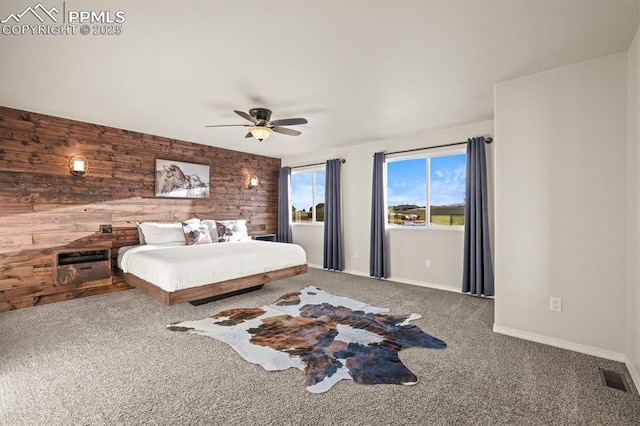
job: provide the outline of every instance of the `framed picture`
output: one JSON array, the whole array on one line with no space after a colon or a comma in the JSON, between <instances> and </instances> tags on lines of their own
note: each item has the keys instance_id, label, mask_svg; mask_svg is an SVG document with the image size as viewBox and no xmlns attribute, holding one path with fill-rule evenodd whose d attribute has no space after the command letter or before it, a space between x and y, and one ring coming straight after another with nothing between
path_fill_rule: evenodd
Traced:
<instances>
[{"instance_id":1,"label":"framed picture","mask_svg":"<svg viewBox=\"0 0 640 426\"><path fill-rule=\"evenodd\" d=\"M156 159L156 183L155 196L160 197L183 198L209 198L209 191L210 169L208 165L202 165L168 160Z\"/></svg>"}]
</instances>

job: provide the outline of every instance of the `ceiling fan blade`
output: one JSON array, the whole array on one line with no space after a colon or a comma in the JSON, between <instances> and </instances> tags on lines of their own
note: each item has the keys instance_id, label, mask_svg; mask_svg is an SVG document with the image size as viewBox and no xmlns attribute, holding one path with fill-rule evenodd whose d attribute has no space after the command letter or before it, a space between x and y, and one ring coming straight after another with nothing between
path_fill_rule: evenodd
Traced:
<instances>
[{"instance_id":1,"label":"ceiling fan blade","mask_svg":"<svg viewBox=\"0 0 640 426\"><path fill-rule=\"evenodd\" d=\"M275 132L287 135L293 136L297 136L301 134L301 132L296 130L286 128L282 127L274 127L271 129Z\"/></svg>"},{"instance_id":2,"label":"ceiling fan blade","mask_svg":"<svg viewBox=\"0 0 640 426\"><path fill-rule=\"evenodd\" d=\"M274 126L283 126L294 125L307 124L308 122L306 119L302 118L291 118L289 119L273 120L270 124Z\"/></svg>"},{"instance_id":3,"label":"ceiling fan blade","mask_svg":"<svg viewBox=\"0 0 640 426\"><path fill-rule=\"evenodd\" d=\"M251 127L251 125L241 124L230 124L228 125L206 125L205 127L243 127Z\"/></svg>"},{"instance_id":4,"label":"ceiling fan blade","mask_svg":"<svg viewBox=\"0 0 640 426\"><path fill-rule=\"evenodd\" d=\"M257 123L257 119L253 117L247 113L242 111L236 110L234 110L234 112L243 118L254 123Z\"/></svg>"},{"instance_id":5,"label":"ceiling fan blade","mask_svg":"<svg viewBox=\"0 0 640 426\"><path fill-rule=\"evenodd\" d=\"M253 137L252 133L250 132L248 132L245 136L245 138L249 138Z\"/></svg>"}]
</instances>

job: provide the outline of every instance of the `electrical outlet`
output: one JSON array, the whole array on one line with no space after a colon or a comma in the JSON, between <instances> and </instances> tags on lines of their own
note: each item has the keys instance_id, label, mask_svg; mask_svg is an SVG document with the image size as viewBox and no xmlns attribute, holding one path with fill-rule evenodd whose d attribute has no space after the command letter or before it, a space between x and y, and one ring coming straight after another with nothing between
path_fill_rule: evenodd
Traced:
<instances>
[{"instance_id":1,"label":"electrical outlet","mask_svg":"<svg viewBox=\"0 0 640 426\"><path fill-rule=\"evenodd\" d=\"M426 259L425 262L425 266L426 268L430 268L431 266L431 261L430 259Z\"/></svg>"},{"instance_id":2,"label":"electrical outlet","mask_svg":"<svg viewBox=\"0 0 640 426\"><path fill-rule=\"evenodd\" d=\"M100 229L101 233L112 233L112 225L108 224L103 224L105 225L100 225Z\"/></svg>"},{"instance_id":3,"label":"electrical outlet","mask_svg":"<svg viewBox=\"0 0 640 426\"><path fill-rule=\"evenodd\" d=\"M550 299L550 310L556 312L562 312L562 298L552 297Z\"/></svg>"},{"instance_id":4,"label":"electrical outlet","mask_svg":"<svg viewBox=\"0 0 640 426\"><path fill-rule=\"evenodd\" d=\"M355 253L355 257L356 259L359 258L359 253L357 250Z\"/></svg>"}]
</instances>

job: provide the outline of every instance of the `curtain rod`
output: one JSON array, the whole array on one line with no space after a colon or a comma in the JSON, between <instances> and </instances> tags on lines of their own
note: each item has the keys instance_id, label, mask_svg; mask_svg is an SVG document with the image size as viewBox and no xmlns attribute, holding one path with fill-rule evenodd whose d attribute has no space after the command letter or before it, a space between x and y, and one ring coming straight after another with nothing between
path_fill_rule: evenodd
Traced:
<instances>
[{"instance_id":1,"label":"curtain rod","mask_svg":"<svg viewBox=\"0 0 640 426\"><path fill-rule=\"evenodd\" d=\"M445 147L460 145L463 145L469 143L466 141L462 142L459 142L440 145L428 147L411 149L407 150L385 153L385 155L404 153L418 151L426 150ZM493 138L489 137L485 138L485 143L489 144L493 142Z\"/></svg>"},{"instance_id":2,"label":"curtain rod","mask_svg":"<svg viewBox=\"0 0 640 426\"><path fill-rule=\"evenodd\" d=\"M303 165L292 167L290 168L293 169L305 167L315 166L318 165L323 165L327 163L323 162L322 163L318 163ZM345 159L341 159L341 163L343 164L347 162L346 161Z\"/></svg>"}]
</instances>

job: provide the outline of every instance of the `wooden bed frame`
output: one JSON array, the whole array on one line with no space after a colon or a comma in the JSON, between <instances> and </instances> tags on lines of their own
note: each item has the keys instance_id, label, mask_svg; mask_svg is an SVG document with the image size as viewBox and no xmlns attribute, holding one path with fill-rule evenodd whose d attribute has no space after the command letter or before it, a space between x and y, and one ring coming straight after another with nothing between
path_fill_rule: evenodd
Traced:
<instances>
[{"instance_id":1,"label":"wooden bed frame","mask_svg":"<svg viewBox=\"0 0 640 426\"><path fill-rule=\"evenodd\" d=\"M167 292L153 284L129 273L123 273L124 280L126 283L139 289L167 306L204 299L236 292L258 286L278 280L303 274L308 271L308 266L304 264L278 270L247 276L225 281L179 290L172 292Z\"/></svg>"}]
</instances>

